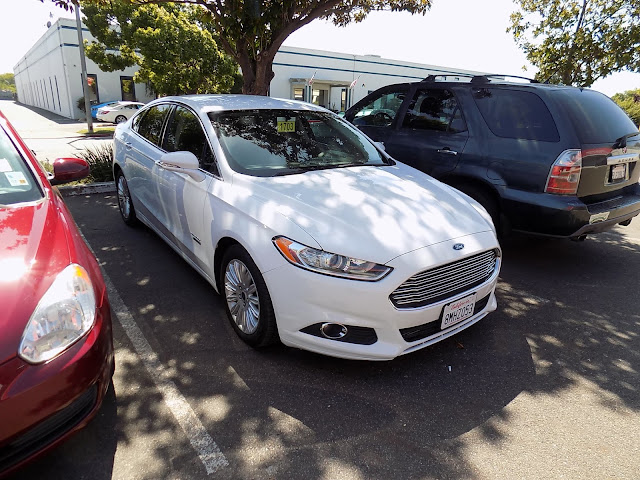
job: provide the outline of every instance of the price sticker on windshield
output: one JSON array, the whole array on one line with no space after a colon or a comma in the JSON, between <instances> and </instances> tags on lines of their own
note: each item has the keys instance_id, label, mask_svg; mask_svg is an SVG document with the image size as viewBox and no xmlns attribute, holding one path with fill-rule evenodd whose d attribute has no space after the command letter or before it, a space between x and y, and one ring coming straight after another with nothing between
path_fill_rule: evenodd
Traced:
<instances>
[{"instance_id":1,"label":"price sticker on windshield","mask_svg":"<svg viewBox=\"0 0 640 480\"><path fill-rule=\"evenodd\" d=\"M286 133L295 132L295 118L294 120L290 120L278 118L277 125L277 131L280 133Z\"/></svg>"}]
</instances>

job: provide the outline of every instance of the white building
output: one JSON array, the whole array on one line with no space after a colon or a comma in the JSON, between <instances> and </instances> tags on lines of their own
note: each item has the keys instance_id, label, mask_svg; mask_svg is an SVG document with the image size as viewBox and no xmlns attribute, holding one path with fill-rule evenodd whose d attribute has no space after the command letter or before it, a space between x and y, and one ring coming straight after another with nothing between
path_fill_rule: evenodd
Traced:
<instances>
[{"instance_id":1,"label":"white building","mask_svg":"<svg viewBox=\"0 0 640 480\"><path fill-rule=\"evenodd\" d=\"M271 83L269 94L274 97L308 101L336 111L343 111L372 91L389 84L417 81L433 74L444 75L454 78L461 74L482 74L465 70L386 59L373 55L355 55L282 46L274 59L273 68L275 76ZM84 115L77 107L78 99L83 96L78 40L75 20L60 17L14 67L15 80L19 102L39 107L69 118L79 118ZM155 97L143 84L134 84L132 78L138 67L131 67L119 72L104 72L94 63L87 58L87 68L90 98L94 104L116 100L132 100L147 102ZM83 27L83 39L91 41L95 40L87 29Z\"/></svg>"},{"instance_id":2,"label":"white building","mask_svg":"<svg viewBox=\"0 0 640 480\"><path fill-rule=\"evenodd\" d=\"M85 114L77 108L77 100L83 96L79 47L75 19L61 18L56 21L14 67L15 81L19 101L25 104L41 108L69 118L81 118ZM114 100L133 100L146 102L156 97L151 92L147 92L145 84L134 84L132 78L137 69L132 67L116 72L103 72L92 60L86 59L90 98L94 104ZM83 27L83 39L91 41L95 38Z\"/></svg>"},{"instance_id":3,"label":"white building","mask_svg":"<svg viewBox=\"0 0 640 480\"><path fill-rule=\"evenodd\" d=\"M276 55L273 63L274 77L270 86L270 96L308 101L336 111L343 111L374 90L390 84L419 81L430 75L447 75L451 80L462 74L478 75L483 73L466 70L385 59L375 55L356 55L283 46Z\"/></svg>"}]
</instances>

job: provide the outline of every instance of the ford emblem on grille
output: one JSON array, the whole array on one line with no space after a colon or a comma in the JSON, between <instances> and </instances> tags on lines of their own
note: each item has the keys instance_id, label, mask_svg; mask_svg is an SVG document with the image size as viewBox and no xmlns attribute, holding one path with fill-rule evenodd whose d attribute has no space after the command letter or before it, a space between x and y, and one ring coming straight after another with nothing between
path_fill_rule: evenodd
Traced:
<instances>
[{"instance_id":1,"label":"ford emblem on grille","mask_svg":"<svg viewBox=\"0 0 640 480\"><path fill-rule=\"evenodd\" d=\"M454 244L453 247L454 250L462 250L464 248L464 244L460 243L456 243L458 244Z\"/></svg>"}]
</instances>

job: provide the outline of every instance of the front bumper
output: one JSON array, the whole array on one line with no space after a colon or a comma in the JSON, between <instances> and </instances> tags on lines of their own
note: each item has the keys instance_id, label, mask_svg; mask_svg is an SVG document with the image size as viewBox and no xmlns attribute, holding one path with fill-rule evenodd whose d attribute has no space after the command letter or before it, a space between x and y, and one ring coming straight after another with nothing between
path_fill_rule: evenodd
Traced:
<instances>
[{"instance_id":1,"label":"front bumper","mask_svg":"<svg viewBox=\"0 0 640 480\"><path fill-rule=\"evenodd\" d=\"M576 196L565 196L542 193L527 192L507 190L503 194L503 210L513 230L542 235L572 238L587 234L606 231L621 223L631 219L640 213L640 186L634 185L623 190L620 195L608 200L586 204Z\"/></svg>"},{"instance_id":2,"label":"front bumper","mask_svg":"<svg viewBox=\"0 0 640 480\"><path fill-rule=\"evenodd\" d=\"M98 411L111 381L114 363L111 323L111 312L107 302L100 310L95 325L88 334L62 354L49 362L38 365L31 365L16 357L0 366L0 472L0 478L60 443L73 433L86 425Z\"/></svg>"},{"instance_id":3,"label":"front bumper","mask_svg":"<svg viewBox=\"0 0 640 480\"><path fill-rule=\"evenodd\" d=\"M456 333L475 323L497 307L494 293L500 266L500 258L492 275L483 283L469 290L425 307L409 309L397 309L388 296L414 274L488 250L499 247L493 232L484 232L454 239L404 254L388 263L394 270L379 282L364 282L338 278L307 271L288 264L264 274L265 281L269 290L276 315L280 337L283 344L327 355L350 359L373 360L389 360L432 344ZM475 311L473 316L444 330L439 329L441 315L445 305L475 292L478 303L483 307ZM333 323L346 326L348 330L354 327L361 332L356 336L362 343L334 340L308 333L309 327L324 323ZM427 335L406 336L407 330L426 326ZM462 243L466 246L463 251L453 250L453 244ZM364 335L364 330L373 330L375 335ZM436 328L432 331L428 328L436 322Z\"/></svg>"}]
</instances>

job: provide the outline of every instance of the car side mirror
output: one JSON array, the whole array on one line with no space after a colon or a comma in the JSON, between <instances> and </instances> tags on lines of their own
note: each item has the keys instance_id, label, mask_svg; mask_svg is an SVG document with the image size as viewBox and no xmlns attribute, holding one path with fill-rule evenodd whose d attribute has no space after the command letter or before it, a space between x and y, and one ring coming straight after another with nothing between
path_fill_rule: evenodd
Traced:
<instances>
[{"instance_id":1,"label":"car side mirror","mask_svg":"<svg viewBox=\"0 0 640 480\"><path fill-rule=\"evenodd\" d=\"M189 175L193 179L198 182L204 181L206 177L199 169L199 162L196 156L192 152L186 151L177 151L163 154L157 163L158 166L166 170Z\"/></svg>"},{"instance_id":2,"label":"car side mirror","mask_svg":"<svg viewBox=\"0 0 640 480\"><path fill-rule=\"evenodd\" d=\"M376 147L383 151L386 151L385 146L383 142L379 142L375 141L377 142L373 142Z\"/></svg>"},{"instance_id":3,"label":"car side mirror","mask_svg":"<svg viewBox=\"0 0 640 480\"><path fill-rule=\"evenodd\" d=\"M79 158L59 158L53 161L53 178L49 178L51 185L59 185L86 178L90 172L90 167L86 160Z\"/></svg>"}]
</instances>

